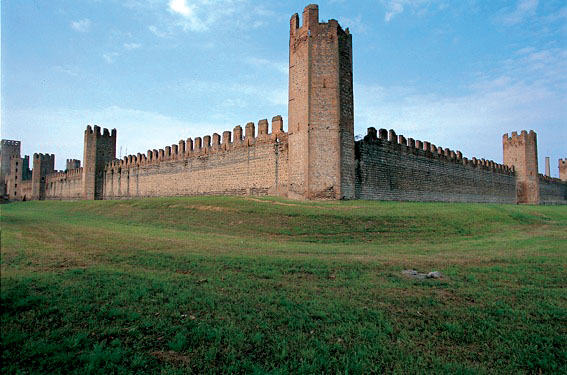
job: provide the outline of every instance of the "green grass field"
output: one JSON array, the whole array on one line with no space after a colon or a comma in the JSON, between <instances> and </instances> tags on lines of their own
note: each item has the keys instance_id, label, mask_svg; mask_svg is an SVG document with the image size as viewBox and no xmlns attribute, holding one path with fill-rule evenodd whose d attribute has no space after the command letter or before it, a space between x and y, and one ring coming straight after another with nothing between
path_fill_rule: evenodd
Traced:
<instances>
[{"instance_id":1,"label":"green grass field","mask_svg":"<svg viewBox=\"0 0 567 375\"><path fill-rule=\"evenodd\" d=\"M1 205L1 321L2 373L318 373L366 374L371 373L567 373L567 207L379 202L297 202L271 198L202 197L135 200L127 201L29 202ZM445 278L421 280L406 278L401 270L441 271Z\"/></svg>"}]
</instances>

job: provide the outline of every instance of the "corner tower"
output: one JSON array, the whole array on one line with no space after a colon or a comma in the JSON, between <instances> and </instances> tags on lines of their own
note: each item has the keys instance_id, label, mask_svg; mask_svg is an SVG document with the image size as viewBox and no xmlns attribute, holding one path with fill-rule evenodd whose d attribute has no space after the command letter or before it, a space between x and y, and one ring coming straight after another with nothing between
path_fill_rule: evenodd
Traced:
<instances>
[{"instance_id":1,"label":"corner tower","mask_svg":"<svg viewBox=\"0 0 567 375\"><path fill-rule=\"evenodd\" d=\"M561 181L567 182L567 158L563 159L559 159L559 177Z\"/></svg>"},{"instance_id":2,"label":"corner tower","mask_svg":"<svg viewBox=\"0 0 567 375\"><path fill-rule=\"evenodd\" d=\"M531 129L529 133L524 130L519 135L514 131L510 138L507 133L503 135L503 163L510 167L514 167L516 175L516 181L517 203L539 204L539 185L538 168L537 145L537 134Z\"/></svg>"},{"instance_id":3,"label":"corner tower","mask_svg":"<svg viewBox=\"0 0 567 375\"><path fill-rule=\"evenodd\" d=\"M45 199L46 181L46 176L54 172L55 162L55 155L51 154L45 154L37 153L33 155L32 183L32 199L37 200L41 200Z\"/></svg>"},{"instance_id":4,"label":"corner tower","mask_svg":"<svg viewBox=\"0 0 567 375\"><path fill-rule=\"evenodd\" d=\"M353 94L352 37L348 29L343 30L336 20L331 20L327 23L318 23L318 6L312 4L305 7L301 26L298 14L293 15L290 23L288 130L289 138L289 196L293 198L314 199L320 198L339 199L354 199L354 117Z\"/></svg>"},{"instance_id":5,"label":"corner tower","mask_svg":"<svg viewBox=\"0 0 567 375\"><path fill-rule=\"evenodd\" d=\"M94 129L89 125L85 131L84 136L84 156L83 161L84 165L83 172L83 198L91 200L98 199L102 199L103 195L104 172L104 168L107 163L115 159L116 155L116 129L113 129L111 133L106 128L101 135L101 128L95 125Z\"/></svg>"}]
</instances>

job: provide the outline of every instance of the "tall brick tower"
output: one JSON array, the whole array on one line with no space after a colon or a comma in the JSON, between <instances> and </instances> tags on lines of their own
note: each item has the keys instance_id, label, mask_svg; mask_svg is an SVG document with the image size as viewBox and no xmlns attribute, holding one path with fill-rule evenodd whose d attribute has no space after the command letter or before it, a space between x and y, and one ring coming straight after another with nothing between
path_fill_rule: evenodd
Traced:
<instances>
[{"instance_id":1,"label":"tall brick tower","mask_svg":"<svg viewBox=\"0 0 567 375\"><path fill-rule=\"evenodd\" d=\"M515 131L510 138L507 133L503 135L503 161L506 166L515 167L516 179L517 203L539 204L539 185L538 168L537 145L537 134L531 129L529 133L523 130L519 136Z\"/></svg>"},{"instance_id":2,"label":"tall brick tower","mask_svg":"<svg viewBox=\"0 0 567 375\"><path fill-rule=\"evenodd\" d=\"M101 128L95 125L94 129L89 125L85 131L84 138L84 156L83 161L84 165L83 172L83 194L84 198L89 200L102 199L103 195L104 173L104 168L107 163L115 159L116 155L116 129L113 129L111 134L106 128L101 135Z\"/></svg>"},{"instance_id":3,"label":"tall brick tower","mask_svg":"<svg viewBox=\"0 0 567 375\"><path fill-rule=\"evenodd\" d=\"M45 198L46 182L46 176L54 172L55 160L55 155L51 154L47 154L35 153L33 156L32 183L32 199L37 200L42 200Z\"/></svg>"},{"instance_id":4,"label":"tall brick tower","mask_svg":"<svg viewBox=\"0 0 567 375\"><path fill-rule=\"evenodd\" d=\"M290 24L289 85L288 123L289 143L289 195L293 198L315 199L319 198L342 199L354 199L354 117L353 94L352 39L348 29L343 30L336 20L331 20L327 23L318 23L318 6L312 4L305 8L303 14L303 22L301 26L298 14L292 16Z\"/></svg>"},{"instance_id":5,"label":"tall brick tower","mask_svg":"<svg viewBox=\"0 0 567 375\"><path fill-rule=\"evenodd\" d=\"M0 197L3 197L7 192L7 185L11 167L11 159L20 157L21 142L19 141L2 139L0 145Z\"/></svg>"}]
</instances>

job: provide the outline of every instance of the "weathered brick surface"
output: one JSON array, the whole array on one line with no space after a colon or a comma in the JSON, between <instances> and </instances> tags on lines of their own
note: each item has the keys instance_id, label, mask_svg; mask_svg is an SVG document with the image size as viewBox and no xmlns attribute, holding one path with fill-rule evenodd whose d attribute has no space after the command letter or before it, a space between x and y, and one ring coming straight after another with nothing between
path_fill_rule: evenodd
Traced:
<instances>
[{"instance_id":1,"label":"weathered brick surface","mask_svg":"<svg viewBox=\"0 0 567 375\"><path fill-rule=\"evenodd\" d=\"M33 155L32 183L32 199L37 200L45 199L46 183L46 179L48 175L54 172L55 160L55 155L51 154L45 154L37 153Z\"/></svg>"},{"instance_id":2,"label":"weathered brick surface","mask_svg":"<svg viewBox=\"0 0 567 375\"><path fill-rule=\"evenodd\" d=\"M20 141L3 139L0 144L0 197L3 197L5 195L9 195L8 190L8 179L10 175L11 171L11 158L20 158L21 143Z\"/></svg>"},{"instance_id":3,"label":"weathered brick surface","mask_svg":"<svg viewBox=\"0 0 567 375\"><path fill-rule=\"evenodd\" d=\"M363 199L421 201L470 202L516 203L515 178L511 170L489 161L470 161L464 158L458 158L461 153L443 150L441 155L436 147L426 142L428 147L424 147L424 143L410 139L404 145L392 130L390 140L385 137L377 138L375 129L369 129L369 135L363 140L356 142L356 198ZM416 148L416 144L422 147Z\"/></svg>"},{"instance_id":4,"label":"weathered brick surface","mask_svg":"<svg viewBox=\"0 0 567 375\"><path fill-rule=\"evenodd\" d=\"M46 178L46 189L45 198L52 200L78 200L83 199L84 194L83 177L83 168L75 168L77 169L68 170L51 174Z\"/></svg>"},{"instance_id":5,"label":"weathered brick surface","mask_svg":"<svg viewBox=\"0 0 567 375\"><path fill-rule=\"evenodd\" d=\"M567 158L565 159L559 159L559 179L562 181L567 182Z\"/></svg>"},{"instance_id":6,"label":"weathered brick surface","mask_svg":"<svg viewBox=\"0 0 567 375\"><path fill-rule=\"evenodd\" d=\"M151 150L145 155L138 154L108 164L105 171L104 199L115 199L135 197L208 195L286 195L288 184L288 150L287 135L281 128L281 116L273 118L273 133L268 133L267 120L262 120L259 124L259 135L255 136L253 123L248 123L246 137L242 140L240 127L235 131L236 137L232 141L231 132L225 131L222 143L220 137L213 136L211 144L208 136L203 137L205 141L202 147L198 148L199 142L194 143L198 146L191 147L192 142L181 142L175 147L167 147L163 150ZM179 153L179 149L184 149L184 154Z\"/></svg>"},{"instance_id":7,"label":"weathered brick surface","mask_svg":"<svg viewBox=\"0 0 567 375\"><path fill-rule=\"evenodd\" d=\"M503 135L503 156L504 164L514 168L516 172L517 182L516 181L517 199L518 203L538 204L540 200L539 193L540 194L538 172L537 141L537 134L533 131L528 132L524 130L519 134L514 131L510 137L507 133Z\"/></svg>"},{"instance_id":8,"label":"weathered brick surface","mask_svg":"<svg viewBox=\"0 0 567 375\"><path fill-rule=\"evenodd\" d=\"M80 160L74 159L67 159L66 162L66 166L65 170L68 171L80 168L81 167L81 163Z\"/></svg>"},{"instance_id":9,"label":"weathered brick surface","mask_svg":"<svg viewBox=\"0 0 567 375\"><path fill-rule=\"evenodd\" d=\"M83 173L83 193L84 199L102 199L103 195L104 175L105 165L116 158L116 128L109 132L108 128L102 131L98 125L93 128L88 126L84 134L84 156L83 160L84 164Z\"/></svg>"},{"instance_id":10,"label":"weathered brick surface","mask_svg":"<svg viewBox=\"0 0 567 375\"><path fill-rule=\"evenodd\" d=\"M539 174L539 204L567 204L567 184L556 178L552 178Z\"/></svg>"},{"instance_id":11,"label":"weathered brick surface","mask_svg":"<svg viewBox=\"0 0 567 375\"><path fill-rule=\"evenodd\" d=\"M289 122L290 154L290 196L297 198L328 198L337 199L354 197L354 176L352 172L354 164L352 72L352 43L350 33L343 31L336 20L331 20L327 23L319 23L317 5L308 5L303 12L303 22L300 28L298 14L292 16L290 24Z\"/></svg>"},{"instance_id":12,"label":"weathered brick surface","mask_svg":"<svg viewBox=\"0 0 567 375\"><path fill-rule=\"evenodd\" d=\"M7 179L7 194L10 200L29 200L32 196L32 174L29 168L29 155L22 158L16 156L11 158L10 168L10 172Z\"/></svg>"}]
</instances>

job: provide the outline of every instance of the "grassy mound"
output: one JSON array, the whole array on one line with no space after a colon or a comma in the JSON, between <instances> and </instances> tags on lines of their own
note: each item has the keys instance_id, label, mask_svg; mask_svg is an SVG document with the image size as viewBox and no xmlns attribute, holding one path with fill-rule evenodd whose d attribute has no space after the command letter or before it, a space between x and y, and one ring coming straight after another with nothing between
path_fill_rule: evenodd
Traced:
<instances>
[{"instance_id":1,"label":"grassy mound","mask_svg":"<svg viewBox=\"0 0 567 375\"><path fill-rule=\"evenodd\" d=\"M199 373L509 373L566 372L567 354L567 211L566 207L382 202L299 202L270 198L199 197L93 202L26 202L2 206L1 295L1 320L2 372ZM405 269L442 272L443 279L415 280L400 273Z\"/></svg>"}]
</instances>

